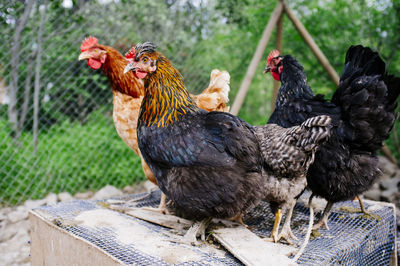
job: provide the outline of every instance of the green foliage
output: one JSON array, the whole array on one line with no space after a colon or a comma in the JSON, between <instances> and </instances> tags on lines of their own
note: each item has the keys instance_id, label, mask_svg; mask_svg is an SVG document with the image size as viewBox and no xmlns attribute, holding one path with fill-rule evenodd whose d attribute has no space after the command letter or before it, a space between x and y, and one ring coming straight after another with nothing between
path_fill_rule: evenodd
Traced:
<instances>
[{"instance_id":1,"label":"green foliage","mask_svg":"<svg viewBox=\"0 0 400 266\"><path fill-rule=\"evenodd\" d=\"M340 0L336 1L302 0L291 0L287 2L293 11L306 28L332 65L339 74L343 70L346 51L350 45L361 44L378 51L388 64L388 71L400 77L400 2L395 0L363 1ZM215 27L215 39L209 44L216 46L219 54L210 64L225 67L231 74L231 84L232 92L230 98L233 99L240 85L265 26L276 4L276 1L247 0L247 1L228 0L219 2L217 7L226 18L226 25ZM325 94L326 98L330 98L336 87L288 18L283 16L283 54L292 54L303 66L307 75L309 84L315 93ZM243 118L250 123L257 124L265 122L271 112L272 84L272 77L263 75L262 70L266 60L265 59L260 63L245 101L239 114ZM396 143L394 133L400 138L400 126L397 122L396 129L386 143L400 162L400 147ZM275 46L275 38L273 34L264 53L264 59Z\"/></svg>"},{"instance_id":2,"label":"green foliage","mask_svg":"<svg viewBox=\"0 0 400 266\"><path fill-rule=\"evenodd\" d=\"M208 84L210 72L215 68L228 71L231 76L231 87L230 100L233 102L265 27L276 4L277 0L250 0L184 1L166 0L147 1L139 0L101 1L73 0L71 9L62 5L63 1L36 1L26 26L22 31L18 70L17 110L21 116L26 86L29 91L27 118L23 126L24 131L17 144L11 137L10 126L7 121L7 105L0 105L0 160L5 166L0 168L0 200L9 203L18 203L27 198L39 198L52 191L56 192L65 190L73 192L99 188L109 183L120 187L138 180L143 176L139 160L118 137L110 118L112 97L109 84L100 70L95 71L89 68L86 63L77 61L81 41L88 35L96 36L100 43L112 46L124 53L136 42L153 41L183 74L188 89L195 94L201 92ZM338 73L342 72L345 53L350 45L360 43L379 51L389 66L389 72L400 76L400 2L396 0L336 0L287 0L291 8L302 22ZM283 54L291 54L304 66L310 85L315 92L331 96L336 87L285 15L283 21ZM274 48L275 38L273 34L265 51L239 115L252 124L264 124L270 115L273 83L271 76L262 73L267 55ZM16 26L25 8L24 1L12 0L0 4L0 83L10 84L10 71L11 49ZM44 24L39 87L39 130L37 154L33 152L33 96L36 66L39 20L46 2L46 20ZM394 132L386 143L400 161L400 156L398 140L400 136L400 126L397 121Z\"/></svg>"},{"instance_id":3,"label":"green foliage","mask_svg":"<svg viewBox=\"0 0 400 266\"><path fill-rule=\"evenodd\" d=\"M10 130L6 121L0 119L0 138L6 141L0 142L1 153L0 158L5 167L0 167L0 193L4 201L13 204L28 199L35 199L42 198L50 192L57 192L67 191L72 193L90 190L97 190L108 184L121 188L144 179L141 167L140 158L133 153L120 139L114 128L110 117L105 116L104 112L96 111L91 114L86 124L84 125L66 120L62 123L54 126L46 132L39 135L37 155L35 155L32 143L33 139L31 133L25 133L21 138L20 148L15 149L13 141L8 134Z\"/></svg>"}]
</instances>

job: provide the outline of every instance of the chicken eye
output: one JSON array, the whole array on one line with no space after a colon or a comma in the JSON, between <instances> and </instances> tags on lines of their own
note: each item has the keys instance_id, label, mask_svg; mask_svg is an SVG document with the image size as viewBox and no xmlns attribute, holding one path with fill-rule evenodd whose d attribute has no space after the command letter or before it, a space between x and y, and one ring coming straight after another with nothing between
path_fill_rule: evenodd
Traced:
<instances>
[{"instance_id":1,"label":"chicken eye","mask_svg":"<svg viewBox=\"0 0 400 266\"><path fill-rule=\"evenodd\" d=\"M143 58L143 62L146 63L147 62L147 58L145 58L147 57Z\"/></svg>"}]
</instances>

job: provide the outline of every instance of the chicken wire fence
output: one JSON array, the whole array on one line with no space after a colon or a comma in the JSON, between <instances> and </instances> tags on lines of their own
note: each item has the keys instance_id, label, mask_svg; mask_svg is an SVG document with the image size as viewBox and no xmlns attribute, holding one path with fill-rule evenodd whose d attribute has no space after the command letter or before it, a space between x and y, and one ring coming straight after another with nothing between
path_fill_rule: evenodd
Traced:
<instances>
[{"instance_id":1,"label":"chicken wire fence","mask_svg":"<svg viewBox=\"0 0 400 266\"><path fill-rule=\"evenodd\" d=\"M0 199L0 205L16 205L27 199L41 198L51 192L67 191L71 193L98 189L108 184L122 188L144 178L138 157L124 144L115 131L112 120L112 94L107 80L101 70L91 70L86 63L77 60L82 40L89 35L96 36L101 44L109 45L124 53L136 42L153 41L183 74L187 86L192 93L198 93L206 87L212 67L218 65L224 69L244 74L244 58L251 58L254 51L251 38L240 39L240 48L237 40L229 42L229 37L214 39L213 32L217 26L222 33L230 29L223 27L226 17L220 16L215 7L217 1L197 0L157 0L153 1L133 0L65 0L59 1L37 0L11 0L0 2ZM243 107L246 121L251 122L248 117L264 124L272 108L267 99L272 99L271 80L266 81L260 70L254 77L260 85L253 86ZM243 76L233 74L231 79L240 82ZM276 2L272 1L266 4L272 12ZM221 56L228 51L223 60L230 65L221 63Z\"/></svg>"},{"instance_id":2,"label":"chicken wire fence","mask_svg":"<svg viewBox=\"0 0 400 266\"><path fill-rule=\"evenodd\" d=\"M206 87L211 69L202 63L204 58L198 54L202 48L197 46L197 41L207 35L207 10L213 7L200 5L194 6L188 1L73 1L69 0L57 1L11 0L0 3L0 97L0 203L4 205L18 204L27 199L41 198L50 192L66 191L72 193L89 190L95 190L109 184L122 188L144 178L138 157L118 137L112 122L112 94L107 80L101 70L94 71L78 59L81 41L89 35L96 36L101 44L110 45L124 53L135 43L150 40L156 43L183 73L186 83L192 92L197 93Z\"/></svg>"}]
</instances>

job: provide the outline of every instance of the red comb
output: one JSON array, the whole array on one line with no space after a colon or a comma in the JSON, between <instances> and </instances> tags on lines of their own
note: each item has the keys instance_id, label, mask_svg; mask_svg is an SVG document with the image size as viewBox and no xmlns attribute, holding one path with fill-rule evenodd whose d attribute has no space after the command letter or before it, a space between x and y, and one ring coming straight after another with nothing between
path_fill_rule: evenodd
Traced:
<instances>
[{"instance_id":1,"label":"red comb","mask_svg":"<svg viewBox=\"0 0 400 266\"><path fill-rule=\"evenodd\" d=\"M272 59L273 58L274 58L280 55L280 52L277 50L272 50L269 54L267 59L267 63L269 63Z\"/></svg>"},{"instance_id":2,"label":"red comb","mask_svg":"<svg viewBox=\"0 0 400 266\"><path fill-rule=\"evenodd\" d=\"M86 38L85 38L82 43L80 48L81 50L81 52L83 52L87 50L93 46L97 44L98 44L98 39L96 37L90 36Z\"/></svg>"},{"instance_id":3,"label":"red comb","mask_svg":"<svg viewBox=\"0 0 400 266\"><path fill-rule=\"evenodd\" d=\"M135 55L136 51L134 47L133 47L125 54L125 58L129 60L130 59L134 59L135 57Z\"/></svg>"}]
</instances>

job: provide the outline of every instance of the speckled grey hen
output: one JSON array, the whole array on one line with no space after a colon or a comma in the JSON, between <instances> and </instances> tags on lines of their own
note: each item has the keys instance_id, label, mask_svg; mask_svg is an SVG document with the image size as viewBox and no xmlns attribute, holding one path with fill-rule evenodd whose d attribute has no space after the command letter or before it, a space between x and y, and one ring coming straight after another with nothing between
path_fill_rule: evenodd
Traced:
<instances>
[{"instance_id":1,"label":"speckled grey hen","mask_svg":"<svg viewBox=\"0 0 400 266\"><path fill-rule=\"evenodd\" d=\"M271 209L275 214L275 221L271 235L271 240L275 242L283 238L291 244L291 238L296 238L292 233L290 225L293 209L295 205L297 196L299 196L307 186L306 175L309 167L314 160L315 153L320 145L326 141L330 134L330 126L331 118L328 116L318 116L307 120L299 126L295 126L287 129L274 124L268 124L264 126L255 127L256 133L260 143L264 161L263 173L264 179L264 199L270 202ZM278 236L278 230L282 215L282 209L287 211L285 222L281 231Z\"/></svg>"}]
</instances>

